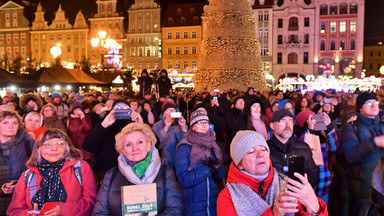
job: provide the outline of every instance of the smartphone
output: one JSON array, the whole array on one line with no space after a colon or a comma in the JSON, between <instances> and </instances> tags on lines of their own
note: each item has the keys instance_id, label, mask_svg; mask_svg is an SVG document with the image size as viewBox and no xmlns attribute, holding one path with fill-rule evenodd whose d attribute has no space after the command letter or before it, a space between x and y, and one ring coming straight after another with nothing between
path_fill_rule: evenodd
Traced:
<instances>
[{"instance_id":1,"label":"smartphone","mask_svg":"<svg viewBox=\"0 0 384 216\"><path fill-rule=\"evenodd\" d=\"M182 113L180 112L171 112L170 115L171 118L181 118L182 117Z\"/></svg>"},{"instance_id":2,"label":"smartphone","mask_svg":"<svg viewBox=\"0 0 384 216\"><path fill-rule=\"evenodd\" d=\"M212 90L216 93L221 92L219 91L221 90L217 89Z\"/></svg>"},{"instance_id":3,"label":"smartphone","mask_svg":"<svg viewBox=\"0 0 384 216\"><path fill-rule=\"evenodd\" d=\"M301 182L298 178L294 176L295 171L296 172L304 176L305 170L305 157L301 155L292 155L289 157L288 172L288 177L296 181Z\"/></svg>"},{"instance_id":4,"label":"smartphone","mask_svg":"<svg viewBox=\"0 0 384 216\"><path fill-rule=\"evenodd\" d=\"M9 182L13 185L17 184L18 180L12 180Z\"/></svg>"},{"instance_id":5,"label":"smartphone","mask_svg":"<svg viewBox=\"0 0 384 216\"><path fill-rule=\"evenodd\" d=\"M133 109L116 109L115 112L115 118L118 119L129 119L131 118L132 110Z\"/></svg>"},{"instance_id":6,"label":"smartphone","mask_svg":"<svg viewBox=\"0 0 384 216\"><path fill-rule=\"evenodd\" d=\"M333 101L332 98L324 98L324 104L332 104Z\"/></svg>"},{"instance_id":7,"label":"smartphone","mask_svg":"<svg viewBox=\"0 0 384 216\"><path fill-rule=\"evenodd\" d=\"M324 121L325 121L324 116L321 112L320 114L317 114L313 116L312 115L312 119L316 120L316 124L314 126L313 130L316 131L324 131L328 128L327 127Z\"/></svg>"},{"instance_id":8,"label":"smartphone","mask_svg":"<svg viewBox=\"0 0 384 216\"><path fill-rule=\"evenodd\" d=\"M218 97L216 95L215 97L214 95L213 100L218 101Z\"/></svg>"}]
</instances>

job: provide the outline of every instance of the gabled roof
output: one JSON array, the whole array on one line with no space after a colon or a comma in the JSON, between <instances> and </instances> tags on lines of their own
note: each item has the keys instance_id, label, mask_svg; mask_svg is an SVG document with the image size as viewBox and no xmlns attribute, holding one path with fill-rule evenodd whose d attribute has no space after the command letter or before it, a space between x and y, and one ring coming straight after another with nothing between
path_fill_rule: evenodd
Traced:
<instances>
[{"instance_id":1,"label":"gabled roof","mask_svg":"<svg viewBox=\"0 0 384 216\"><path fill-rule=\"evenodd\" d=\"M7 10L11 8L13 9L17 8L24 9L24 7L12 1L8 1L7 3L3 4L0 8L0 10Z\"/></svg>"},{"instance_id":2,"label":"gabled roof","mask_svg":"<svg viewBox=\"0 0 384 216\"><path fill-rule=\"evenodd\" d=\"M0 69L0 85L3 86L7 86L11 84L21 84L26 85L35 83L34 82L34 81L22 78L22 77L12 74L9 73L3 69Z\"/></svg>"},{"instance_id":3,"label":"gabled roof","mask_svg":"<svg viewBox=\"0 0 384 216\"><path fill-rule=\"evenodd\" d=\"M54 68L42 68L34 74L29 77L31 79L37 82L42 83L63 83L84 84L107 84L106 82L102 82L95 79L94 79L81 70L79 69Z\"/></svg>"},{"instance_id":4,"label":"gabled roof","mask_svg":"<svg viewBox=\"0 0 384 216\"><path fill-rule=\"evenodd\" d=\"M185 26L190 26L201 25L201 17L204 12L203 8L205 4L203 3L184 3L180 4L169 4L167 8L165 16L163 22L163 27ZM185 18L185 22L184 24L181 20L183 16ZM198 22L195 21L194 17L198 17ZM169 19L172 19L172 22L169 22Z\"/></svg>"}]
</instances>

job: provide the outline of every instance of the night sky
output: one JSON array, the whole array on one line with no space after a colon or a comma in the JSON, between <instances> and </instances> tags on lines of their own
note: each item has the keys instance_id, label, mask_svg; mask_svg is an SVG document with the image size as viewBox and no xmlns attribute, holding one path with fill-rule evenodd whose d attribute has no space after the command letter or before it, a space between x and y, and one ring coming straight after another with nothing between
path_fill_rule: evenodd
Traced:
<instances>
[{"instance_id":1,"label":"night sky","mask_svg":"<svg viewBox=\"0 0 384 216\"><path fill-rule=\"evenodd\" d=\"M75 17L80 9L86 17L90 18L97 10L96 0L13 0L18 3L26 2L24 14L30 21L34 21L34 13L39 2L41 2L46 13L45 16L46 20L50 23L52 21L54 12L55 12L60 4L62 4L62 9L66 11L66 15L72 25L73 24ZM366 4L365 19L365 44L375 44L379 41L384 41L384 0L365 0ZM118 0L117 5L118 11L121 15L126 17L128 8L134 3L134 0ZM160 3L163 10L164 10L169 3L203 2L208 2L208 0L156 0L156 2ZM127 28L128 23L125 23L125 28ZM1 2L8 2L6 1L0 1ZM163 15L165 11L162 11Z\"/></svg>"}]
</instances>

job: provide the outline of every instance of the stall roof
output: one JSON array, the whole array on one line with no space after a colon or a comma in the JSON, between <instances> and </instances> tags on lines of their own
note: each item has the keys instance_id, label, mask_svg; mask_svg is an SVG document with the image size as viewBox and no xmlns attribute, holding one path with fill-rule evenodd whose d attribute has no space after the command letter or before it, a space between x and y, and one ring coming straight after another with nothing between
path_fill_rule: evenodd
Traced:
<instances>
[{"instance_id":1,"label":"stall roof","mask_svg":"<svg viewBox=\"0 0 384 216\"><path fill-rule=\"evenodd\" d=\"M24 85L33 84L34 82L33 80L25 79L21 77L10 73L3 69L0 69L0 85L20 84Z\"/></svg>"},{"instance_id":2,"label":"stall roof","mask_svg":"<svg viewBox=\"0 0 384 216\"><path fill-rule=\"evenodd\" d=\"M30 76L32 79L40 83L70 83L77 84L75 83L82 84L107 84L107 82L102 82L92 78L80 69L76 69L56 68L42 68L34 74Z\"/></svg>"}]
</instances>

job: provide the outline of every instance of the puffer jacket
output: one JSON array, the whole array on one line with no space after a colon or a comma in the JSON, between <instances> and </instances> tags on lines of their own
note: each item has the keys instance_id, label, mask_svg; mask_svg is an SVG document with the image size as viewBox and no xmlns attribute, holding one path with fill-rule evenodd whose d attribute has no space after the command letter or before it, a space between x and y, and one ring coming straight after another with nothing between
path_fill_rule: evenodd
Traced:
<instances>
[{"instance_id":1,"label":"puffer jacket","mask_svg":"<svg viewBox=\"0 0 384 216\"><path fill-rule=\"evenodd\" d=\"M371 191L372 173L378 164L380 159L384 154L384 149L377 147L374 141L374 137L382 135L384 132L384 124L380 122L379 116L377 116L373 119L367 117L359 113L356 121L345 125L342 131L342 141L345 158L348 161L347 168L349 191L350 196L358 196L362 198L369 198ZM356 127L353 125L356 124Z\"/></svg>"},{"instance_id":2,"label":"puffer jacket","mask_svg":"<svg viewBox=\"0 0 384 216\"><path fill-rule=\"evenodd\" d=\"M157 207L159 216L176 215L181 215L183 208L182 197L179 186L176 180L174 172L169 166L167 166L163 159L159 172L154 181L156 183L157 195ZM92 215L99 216L107 215L118 216L122 216L121 199L121 186L134 185L134 184L128 181L126 177L122 175L118 168L116 167L111 169L106 173L98 195L97 202Z\"/></svg>"},{"instance_id":3,"label":"puffer jacket","mask_svg":"<svg viewBox=\"0 0 384 216\"><path fill-rule=\"evenodd\" d=\"M81 161L81 174L83 186L81 186L79 181L75 175L73 167L79 160L70 161L66 160L59 173L61 180L67 193L67 198L66 202L60 204L60 216L72 215L75 216L85 216L90 215L95 204L97 196L97 188L95 179L92 170L86 161ZM27 187L25 183L24 172L20 177L15 189L14 195L12 199L12 202L8 209L7 215L14 216L14 215L21 216L26 216L31 215L26 211L33 209L30 195L29 186ZM29 167L30 170L36 173L36 182L37 190L40 190L40 183L43 177L39 172L38 167Z\"/></svg>"},{"instance_id":4,"label":"puffer jacket","mask_svg":"<svg viewBox=\"0 0 384 216\"><path fill-rule=\"evenodd\" d=\"M384 192L383 179L384 181L383 175L384 167L383 160L384 158L382 158L378 165L375 169L372 176L372 190L371 199L372 201L378 209L380 213L380 215L384 215Z\"/></svg>"},{"instance_id":5,"label":"puffer jacket","mask_svg":"<svg viewBox=\"0 0 384 216\"><path fill-rule=\"evenodd\" d=\"M11 141L15 144L8 150L0 149L0 168L1 166L0 175L0 186L13 180L18 180L22 172L26 170L25 163L28 158L27 155L29 150L29 155L33 149L34 141L31 135L27 134L24 129L20 129L17 133L15 138ZM10 204L12 198L12 194L8 195L4 194L2 190L0 190L0 215L5 215L9 204ZM4 170L6 169L10 169L10 175Z\"/></svg>"},{"instance_id":6,"label":"puffer jacket","mask_svg":"<svg viewBox=\"0 0 384 216\"><path fill-rule=\"evenodd\" d=\"M164 129L165 125L164 120L160 120L154 124L152 128L159 139L160 143L160 146L158 147L160 154L161 158L165 159L167 164L173 168L175 167L174 156L175 158L175 150L176 146L181 140L185 138L187 132L183 132L178 124L173 125L169 128L167 133Z\"/></svg>"},{"instance_id":7,"label":"puffer jacket","mask_svg":"<svg viewBox=\"0 0 384 216\"><path fill-rule=\"evenodd\" d=\"M306 168L305 173L307 173L309 182L313 188L318 184L319 176L319 169L313 161L312 152L309 146L304 142L297 140L292 137L284 144L282 143L273 135L271 139L267 141L268 145L270 149L270 156L272 163L273 167L280 173L285 174L283 175L288 175L288 164L290 155L301 155L305 157L305 166Z\"/></svg>"},{"instance_id":8,"label":"puffer jacket","mask_svg":"<svg viewBox=\"0 0 384 216\"><path fill-rule=\"evenodd\" d=\"M185 207L183 215L191 215L202 216L209 215L213 216L216 215L216 205L218 194L216 187L215 181L219 181L223 179L224 175L224 169L222 168L221 172L215 176L212 175L207 165L197 162L193 170L189 171L187 170L190 165L190 153L193 145L184 139L177 145L175 159L175 164L176 174L179 182L182 187L183 198L184 200L184 207Z\"/></svg>"}]
</instances>

